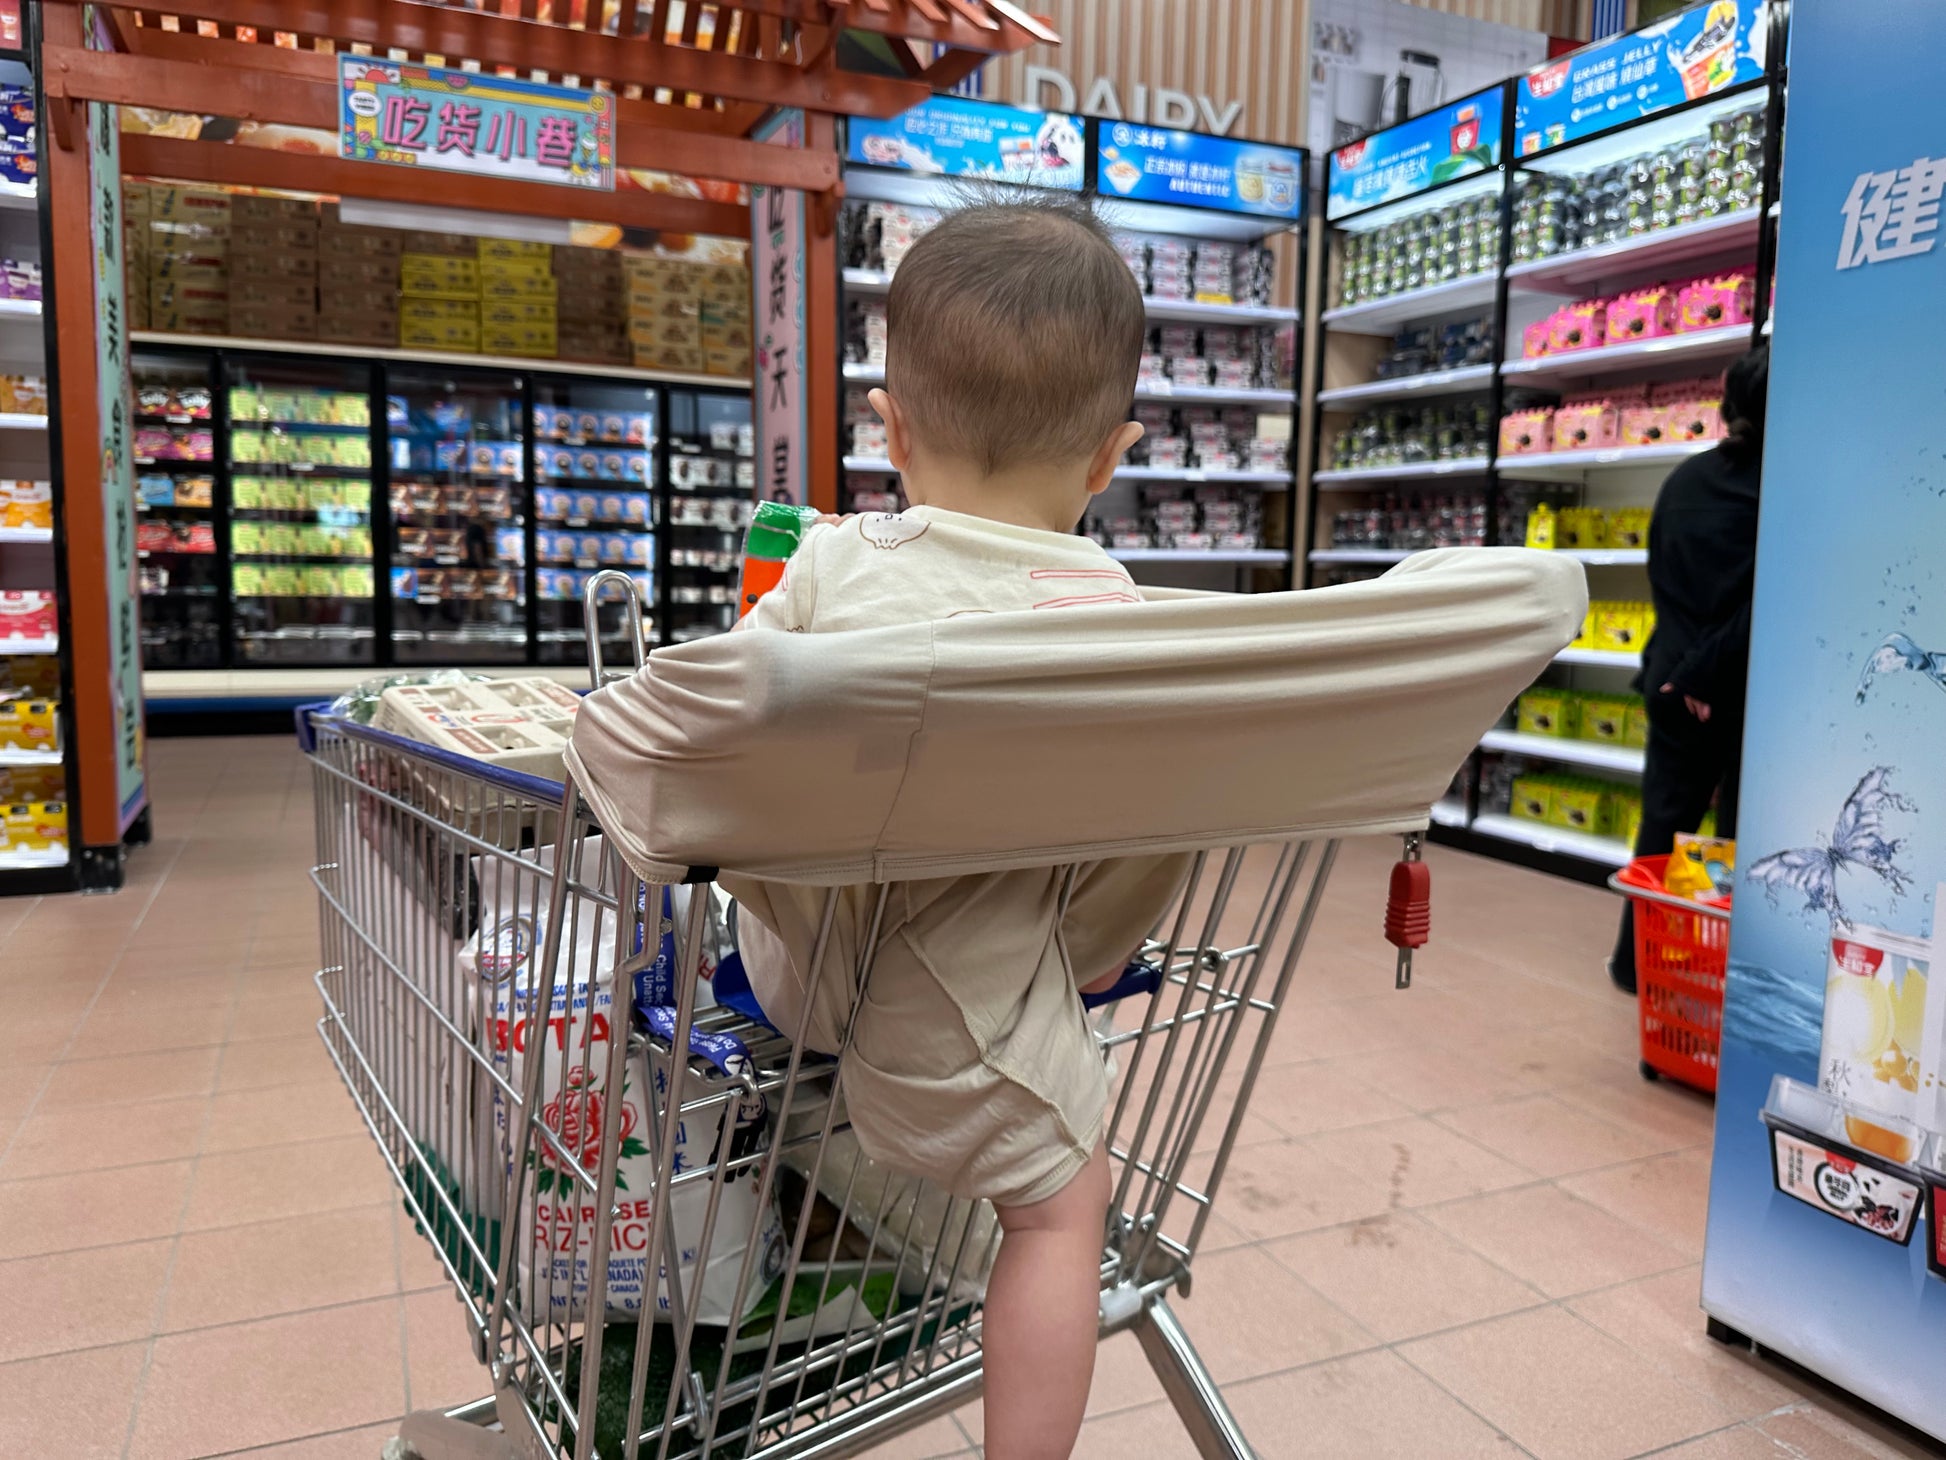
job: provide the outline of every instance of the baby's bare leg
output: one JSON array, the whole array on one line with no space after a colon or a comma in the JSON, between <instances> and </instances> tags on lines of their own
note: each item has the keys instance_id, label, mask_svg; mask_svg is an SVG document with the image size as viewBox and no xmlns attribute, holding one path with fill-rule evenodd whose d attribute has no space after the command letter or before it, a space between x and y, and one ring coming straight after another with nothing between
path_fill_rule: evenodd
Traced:
<instances>
[{"instance_id":1,"label":"baby's bare leg","mask_svg":"<svg viewBox=\"0 0 1946 1460\"><path fill-rule=\"evenodd\" d=\"M1106 1151L1099 1147L1087 1165L1055 1196L1031 1205L998 1209L1004 1235L988 1285L984 1311L984 1448L989 1460L1067 1460L1077 1440L1094 1367L1097 1337L1101 1263L1110 1180Z\"/></svg>"}]
</instances>

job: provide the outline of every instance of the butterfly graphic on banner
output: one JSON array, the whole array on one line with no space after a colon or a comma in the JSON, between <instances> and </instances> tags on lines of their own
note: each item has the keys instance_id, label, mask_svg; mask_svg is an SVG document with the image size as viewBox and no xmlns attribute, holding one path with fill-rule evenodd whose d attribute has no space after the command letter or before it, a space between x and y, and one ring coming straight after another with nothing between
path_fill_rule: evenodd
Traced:
<instances>
[{"instance_id":1,"label":"butterfly graphic on banner","mask_svg":"<svg viewBox=\"0 0 1946 1460\"><path fill-rule=\"evenodd\" d=\"M1941 688L1946 690L1946 652L1926 651L1903 633L1893 633L1887 637L1868 659L1860 678L1856 693L1856 702L1863 704L1874 679L1880 675L1906 670L1914 671Z\"/></svg>"},{"instance_id":2,"label":"butterfly graphic on banner","mask_svg":"<svg viewBox=\"0 0 1946 1460\"><path fill-rule=\"evenodd\" d=\"M1827 844L1782 851L1760 858L1749 866L1748 879L1763 886L1774 905L1779 892L1788 889L1803 895L1807 912L1827 912L1841 921L1850 922L1838 892L1838 873L1851 869L1876 876L1897 894L1906 892L1911 878L1895 861L1905 842L1886 836L1885 816L1889 811L1914 812L1917 808L1910 799L1889 789L1890 767L1878 766L1865 773L1844 803Z\"/></svg>"}]
</instances>

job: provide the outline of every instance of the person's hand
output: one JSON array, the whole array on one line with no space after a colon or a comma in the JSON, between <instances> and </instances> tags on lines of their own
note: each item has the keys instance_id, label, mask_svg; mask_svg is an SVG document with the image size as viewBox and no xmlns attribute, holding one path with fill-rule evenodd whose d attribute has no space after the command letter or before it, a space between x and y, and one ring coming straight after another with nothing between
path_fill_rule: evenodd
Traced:
<instances>
[{"instance_id":1,"label":"person's hand","mask_svg":"<svg viewBox=\"0 0 1946 1460\"><path fill-rule=\"evenodd\" d=\"M1712 710L1710 704L1684 692L1682 698L1686 708L1700 723L1707 724L1711 717ZM1665 683L1660 691L1665 694L1675 694L1679 692L1673 683Z\"/></svg>"}]
</instances>

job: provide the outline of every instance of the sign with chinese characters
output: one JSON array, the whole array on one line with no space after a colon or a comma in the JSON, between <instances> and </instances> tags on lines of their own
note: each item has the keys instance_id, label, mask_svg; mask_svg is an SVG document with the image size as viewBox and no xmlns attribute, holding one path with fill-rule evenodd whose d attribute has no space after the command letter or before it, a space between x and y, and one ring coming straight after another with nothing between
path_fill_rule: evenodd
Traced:
<instances>
[{"instance_id":1,"label":"sign with chinese characters","mask_svg":"<svg viewBox=\"0 0 1946 1460\"><path fill-rule=\"evenodd\" d=\"M97 401L101 439L100 477L106 544L105 586L108 599L110 654L109 671L120 829L125 832L147 805L145 744L135 498L131 453L132 406L124 290L122 196L117 109L97 103L89 108L91 219L94 265ZM92 49L109 48L93 25L88 33Z\"/></svg>"},{"instance_id":2,"label":"sign with chinese characters","mask_svg":"<svg viewBox=\"0 0 1946 1460\"><path fill-rule=\"evenodd\" d=\"M754 420L758 459L758 496L764 500L802 504L809 499L809 428L805 358L805 299L804 256L806 205L803 193L771 186L752 186L750 201L752 228L751 270L757 315ZM799 109L781 111L756 138L779 146L803 146L806 120Z\"/></svg>"},{"instance_id":3,"label":"sign with chinese characters","mask_svg":"<svg viewBox=\"0 0 1946 1460\"><path fill-rule=\"evenodd\" d=\"M1129 123L1099 122L1097 188L1107 196L1171 203L1293 220L1301 217L1305 179L1302 153L1297 149L1276 147Z\"/></svg>"},{"instance_id":4,"label":"sign with chinese characters","mask_svg":"<svg viewBox=\"0 0 1946 1460\"><path fill-rule=\"evenodd\" d=\"M1412 196L1443 183L1500 166L1504 104L1504 90L1493 88L1444 106L1335 150L1328 161L1327 218L1334 220L1360 210Z\"/></svg>"},{"instance_id":5,"label":"sign with chinese characters","mask_svg":"<svg viewBox=\"0 0 1946 1460\"><path fill-rule=\"evenodd\" d=\"M1765 0L1712 0L1637 31L1588 47L1524 75L1516 83L1516 148L1522 157L1571 142L1759 78L1764 74L1769 22Z\"/></svg>"},{"instance_id":6,"label":"sign with chinese characters","mask_svg":"<svg viewBox=\"0 0 1946 1460\"><path fill-rule=\"evenodd\" d=\"M1860 173L1851 184L1841 210L1843 222L1836 266L1840 271L1932 253L1938 242L1942 193L1946 191L1946 158L1918 157L1908 165Z\"/></svg>"},{"instance_id":7,"label":"sign with chinese characters","mask_svg":"<svg viewBox=\"0 0 1946 1460\"><path fill-rule=\"evenodd\" d=\"M952 97L939 97L890 119L852 118L847 125L847 157L852 162L922 173L985 178L1077 192L1083 185L1085 148L1083 119L1063 113L1048 113Z\"/></svg>"},{"instance_id":8,"label":"sign with chinese characters","mask_svg":"<svg viewBox=\"0 0 1946 1460\"><path fill-rule=\"evenodd\" d=\"M499 180L538 182L609 191L615 186L614 97L605 93L546 85L439 67L346 55L339 57L340 90L339 156L350 160L408 165L491 177Z\"/></svg>"}]
</instances>

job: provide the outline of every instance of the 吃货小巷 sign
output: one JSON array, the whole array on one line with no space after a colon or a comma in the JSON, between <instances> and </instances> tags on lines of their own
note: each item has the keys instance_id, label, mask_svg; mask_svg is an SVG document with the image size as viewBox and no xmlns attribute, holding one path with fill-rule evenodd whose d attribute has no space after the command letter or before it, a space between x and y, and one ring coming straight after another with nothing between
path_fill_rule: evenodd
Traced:
<instances>
[{"instance_id":1,"label":"\u5403\u8d27\u5c0f\u5df7 sign","mask_svg":"<svg viewBox=\"0 0 1946 1460\"><path fill-rule=\"evenodd\" d=\"M615 160L614 98L608 94L547 85L439 67L348 55L340 56L340 156L349 160L425 167L438 170L607 191L614 188Z\"/></svg>"}]
</instances>

